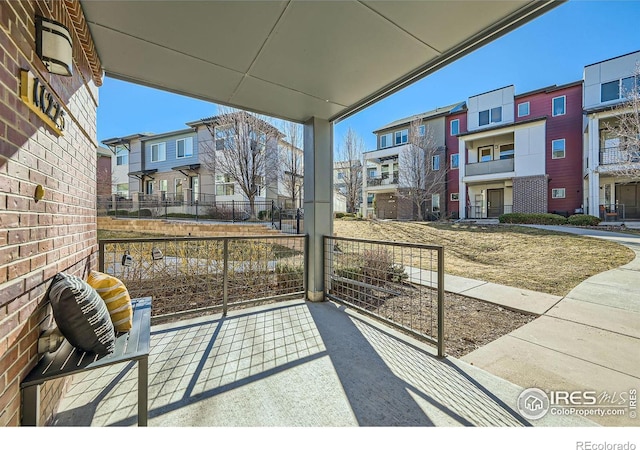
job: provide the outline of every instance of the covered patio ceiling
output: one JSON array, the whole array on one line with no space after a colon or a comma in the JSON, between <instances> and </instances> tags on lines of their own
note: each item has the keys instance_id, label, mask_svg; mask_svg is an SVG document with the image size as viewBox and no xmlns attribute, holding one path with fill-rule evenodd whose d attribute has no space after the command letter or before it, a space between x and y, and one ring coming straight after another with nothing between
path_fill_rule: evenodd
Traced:
<instances>
[{"instance_id":1,"label":"covered patio ceiling","mask_svg":"<svg viewBox=\"0 0 640 450\"><path fill-rule=\"evenodd\" d=\"M333 121L343 119L531 20L563 2L546 0L470 1L222 1L110 1L82 0L81 4L106 75L111 77L297 122L304 122L312 117Z\"/></svg>"}]
</instances>

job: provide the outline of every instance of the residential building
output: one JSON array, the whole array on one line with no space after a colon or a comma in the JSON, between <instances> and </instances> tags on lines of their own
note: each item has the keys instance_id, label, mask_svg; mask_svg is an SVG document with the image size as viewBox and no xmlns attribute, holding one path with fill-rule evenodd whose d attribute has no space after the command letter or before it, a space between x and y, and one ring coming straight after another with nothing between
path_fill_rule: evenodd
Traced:
<instances>
[{"instance_id":1,"label":"residential building","mask_svg":"<svg viewBox=\"0 0 640 450\"><path fill-rule=\"evenodd\" d=\"M228 132L229 125L220 123L216 116L187 123L188 128L160 134L143 133L101 141L115 153L112 159L113 187L112 194L134 200L151 199L166 201L186 212L192 212L197 203L226 202L244 202L248 198L231 174L223 172L219 159L226 142L233 142L234 136ZM302 199L302 150L287 143L283 138L283 134L264 121L263 126L270 131L262 144L262 150L274 156L265 158L264 173L257 178L255 201L261 204L269 202L287 207L300 207ZM298 156L300 173L294 176L298 181L293 184L295 192L295 206L289 185L284 179L290 175L284 169L288 165L283 161L292 150Z\"/></svg>"},{"instance_id":2,"label":"residential building","mask_svg":"<svg viewBox=\"0 0 640 450\"><path fill-rule=\"evenodd\" d=\"M410 167L408 155L420 144L428 147L417 160L417 164L424 169L426 177L416 188L428 191L421 208L425 218L439 218L445 211L445 175L447 168L445 145L445 124L447 116L463 107L462 102L394 121L375 131L378 149L364 153L362 209L367 217L376 217L382 219L418 220L417 204L409 197L408 191L413 187L413 182L407 174L411 171L415 171L418 167Z\"/></svg>"},{"instance_id":3,"label":"residential building","mask_svg":"<svg viewBox=\"0 0 640 450\"><path fill-rule=\"evenodd\" d=\"M102 147L98 147L97 152L97 170L96 174L97 188L97 196L110 196L112 192L112 166L111 168L112 160L112 154L109 149Z\"/></svg>"},{"instance_id":4,"label":"residential building","mask_svg":"<svg viewBox=\"0 0 640 450\"><path fill-rule=\"evenodd\" d=\"M449 157L458 174L458 190L454 184L454 169L449 178L449 206L454 207L457 201L459 218L494 218L508 212L539 213L553 212L566 215L582 210L582 188L580 163L582 139L582 108L581 101L582 81L559 86L553 86L517 95L513 85L470 97L467 102L466 124L461 114L450 115L447 120L448 128ZM455 130L457 132L458 148L457 157L453 146Z\"/></svg>"},{"instance_id":5,"label":"residential building","mask_svg":"<svg viewBox=\"0 0 640 450\"><path fill-rule=\"evenodd\" d=\"M630 219L640 219L640 184L638 180L640 153L635 149L628 148L613 131L618 125L620 111L615 108L625 101L628 93L634 89L638 89L637 75L640 62L640 51L631 53L589 65L584 67L584 82L583 101L586 124L584 135L583 173L584 177L584 202L588 213L605 219L612 218L621 220Z\"/></svg>"}]
</instances>

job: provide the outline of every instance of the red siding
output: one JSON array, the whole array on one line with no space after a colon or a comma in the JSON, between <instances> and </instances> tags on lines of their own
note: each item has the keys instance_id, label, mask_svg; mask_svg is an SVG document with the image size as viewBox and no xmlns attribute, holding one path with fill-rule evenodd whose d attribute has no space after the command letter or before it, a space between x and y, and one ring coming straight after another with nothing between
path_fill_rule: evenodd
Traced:
<instances>
[{"instance_id":1,"label":"red siding","mask_svg":"<svg viewBox=\"0 0 640 450\"><path fill-rule=\"evenodd\" d=\"M459 132L463 133L467 131L467 114L466 110L446 117L446 129L445 140L447 159L447 164L450 164L452 154L457 154L459 149L458 138L457 136L451 136L450 131L450 123L454 120L459 119L460 123ZM451 193L459 193L459 169L451 169L448 165L449 169L447 174L446 187L446 209L445 213L448 215L459 211L459 201L451 201Z\"/></svg>"},{"instance_id":2,"label":"red siding","mask_svg":"<svg viewBox=\"0 0 640 450\"><path fill-rule=\"evenodd\" d=\"M515 104L516 122L546 115L546 172L549 176L548 210L551 212L556 211L565 211L571 214L582 205L582 149L583 145L582 128L583 119L582 114L582 85L579 84L556 90L539 92L529 96L517 97ZM566 96L566 114L559 116L552 116L552 99L560 96ZM557 139L565 139L565 158L559 159L552 159L552 141ZM525 101L530 101L530 115L525 117L517 118L517 105ZM564 199L552 199L552 190L557 188L564 188L566 195Z\"/></svg>"}]
</instances>

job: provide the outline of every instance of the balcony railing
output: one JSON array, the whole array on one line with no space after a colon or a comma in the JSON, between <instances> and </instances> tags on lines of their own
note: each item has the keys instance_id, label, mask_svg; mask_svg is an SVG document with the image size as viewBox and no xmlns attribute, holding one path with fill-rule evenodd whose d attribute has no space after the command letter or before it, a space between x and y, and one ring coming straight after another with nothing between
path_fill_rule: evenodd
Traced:
<instances>
[{"instance_id":1,"label":"balcony railing","mask_svg":"<svg viewBox=\"0 0 640 450\"><path fill-rule=\"evenodd\" d=\"M399 181L399 177L398 173L394 173L391 177L387 174L382 174L381 176L373 177L367 177L367 186L370 187L380 186L397 185Z\"/></svg>"},{"instance_id":2,"label":"balcony railing","mask_svg":"<svg viewBox=\"0 0 640 450\"><path fill-rule=\"evenodd\" d=\"M113 275L122 280L127 287L132 298L153 296L153 316L156 318L221 310L226 314L228 306L238 306L302 295L305 291L305 262L306 237L299 235L274 236L190 238L108 239L99 241L99 271Z\"/></svg>"},{"instance_id":3,"label":"balcony railing","mask_svg":"<svg viewBox=\"0 0 640 450\"><path fill-rule=\"evenodd\" d=\"M626 219L626 213L625 204L603 204L599 205L599 217L604 221L617 221Z\"/></svg>"},{"instance_id":4,"label":"balcony railing","mask_svg":"<svg viewBox=\"0 0 640 450\"><path fill-rule=\"evenodd\" d=\"M325 295L332 300L342 303L421 338L437 346L439 356L444 355L444 251L442 246L437 246L330 237L324 236L324 249Z\"/></svg>"},{"instance_id":5,"label":"balcony railing","mask_svg":"<svg viewBox=\"0 0 640 450\"><path fill-rule=\"evenodd\" d=\"M640 163L640 151L615 147L608 147L600 149L600 165L610 165L634 163Z\"/></svg>"},{"instance_id":6,"label":"balcony railing","mask_svg":"<svg viewBox=\"0 0 640 450\"><path fill-rule=\"evenodd\" d=\"M470 176L492 174L511 172L514 172L514 158L506 159L466 164L465 167L465 175Z\"/></svg>"},{"instance_id":7,"label":"balcony railing","mask_svg":"<svg viewBox=\"0 0 640 450\"><path fill-rule=\"evenodd\" d=\"M498 218L500 215L505 214L512 213L512 205L501 205L503 206L491 207L487 208L482 206L468 206L466 209L468 219L479 219Z\"/></svg>"}]
</instances>

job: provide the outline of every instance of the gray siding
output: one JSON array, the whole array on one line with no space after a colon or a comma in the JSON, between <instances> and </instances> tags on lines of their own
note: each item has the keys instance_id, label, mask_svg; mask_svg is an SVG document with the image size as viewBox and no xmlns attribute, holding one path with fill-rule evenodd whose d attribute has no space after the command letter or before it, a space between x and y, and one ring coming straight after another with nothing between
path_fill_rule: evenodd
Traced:
<instances>
[{"instance_id":1,"label":"gray siding","mask_svg":"<svg viewBox=\"0 0 640 450\"><path fill-rule=\"evenodd\" d=\"M170 172L172 167L190 164L198 164L198 142L196 132L157 139L147 140L143 142L144 151L145 169L148 170L156 169L160 172ZM193 157L177 158L176 151L176 141L190 136L192 139ZM151 162L151 145L163 142L166 144L166 157L165 161Z\"/></svg>"}]
</instances>

